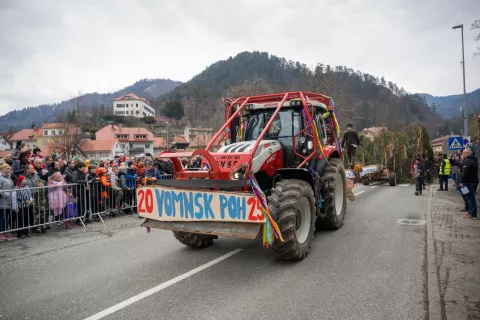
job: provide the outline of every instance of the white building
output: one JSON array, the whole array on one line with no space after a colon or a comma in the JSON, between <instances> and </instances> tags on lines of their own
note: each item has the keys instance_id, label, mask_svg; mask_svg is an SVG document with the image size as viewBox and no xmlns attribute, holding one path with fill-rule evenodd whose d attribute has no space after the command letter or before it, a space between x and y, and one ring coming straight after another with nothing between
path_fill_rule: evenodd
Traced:
<instances>
[{"instance_id":1,"label":"white building","mask_svg":"<svg viewBox=\"0 0 480 320\"><path fill-rule=\"evenodd\" d=\"M137 128L121 127L114 125L108 125L96 132L96 140L111 140L115 139L119 141L121 147L124 151L126 155L130 156L149 153L153 155L154 151L155 139L153 134L145 128Z\"/></svg>"},{"instance_id":2,"label":"white building","mask_svg":"<svg viewBox=\"0 0 480 320\"><path fill-rule=\"evenodd\" d=\"M139 97L132 93L113 99L113 113L114 115L135 117L139 118L148 117L155 117L155 110L146 99Z\"/></svg>"},{"instance_id":3,"label":"white building","mask_svg":"<svg viewBox=\"0 0 480 320\"><path fill-rule=\"evenodd\" d=\"M87 140L82 145L82 151L87 159L104 160L102 161L109 160L113 160L115 156L121 156L126 155L120 144L118 140Z\"/></svg>"}]
</instances>

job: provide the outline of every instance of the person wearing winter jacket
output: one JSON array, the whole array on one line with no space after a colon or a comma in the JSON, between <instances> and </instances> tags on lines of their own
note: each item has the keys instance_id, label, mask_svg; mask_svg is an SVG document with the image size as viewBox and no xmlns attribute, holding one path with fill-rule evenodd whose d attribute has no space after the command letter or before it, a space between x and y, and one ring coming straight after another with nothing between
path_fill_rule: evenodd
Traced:
<instances>
[{"instance_id":1,"label":"person wearing winter jacket","mask_svg":"<svg viewBox=\"0 0 480 320\"><path fill-rule=\"evenodd\" d=\"M88 169L88 173L86 175L87 186L86 187L87 200L88 202L87 209L92 215L97 214L100 210L98 203L98 199L102 198L101 197L100 190L101 189L99 183L97 182L98 178L97 173L96 174L97 169L95 165L89 165ZM99 215L95 215L93 220L100 221ZM87 221L91 221L88 218Z\"/></svg>"},{"instance_id":2,"label":"person wearing winter jacket","mask_svg":"<svg viewBox=\"0 0 480 320\"><path fill-rule=\"evenodd\" d=\"M464 158L462 170L462 176L460 180L460 188L467 188L468 192L466 196L468 203L468 213L463 218L470 219L478 219L477 214L477 207L475 195L477 187L479 182L478 171L478 160L473 154L472 149L465 149L463 152L463 158Z\"/></svg>"},{"instance_id":3,"label":"person wearing winter jacket","mask_svg":"<svg viewBox=\"0 0 480 320\"><path fill-rule=\"evenodd\" d=\"M145 171L144 177L147 178L154 178L158 180L163 178L163 173L159 169L155 167L153 162L147 162L147 168Z\"/></svg>"},{"instance_id":4,"label":"person wearing winter jacket","mask_svg":"<svg viewBox=\"0 0 480 320\"><path fill-rule=\"evenodd\" d=\"M115 165L112 169L112 173L110 176L110 180L114 201L114 207L115 211L111 213L113 216L117 216L121 211L121 207L123 196L123 192L120 184L119 173L119 167Z\"/></svg>"},{"instance_id":5,"label":"person wearing winter jacket","mask_svg":"<svg viewBox=\"0 0 480 320\"><path fill-rule=\"evenodd\" d=\"M0 240L7 240L13 237L9 234L1 233L8 230L9 221L13 222L14 215L12 209L12 191L10 191L14 189L14 183L11 179L12 170L10 166L6 164L1 164L0 167Z\"/></svg>"},{"instance_id":6,"label":"person wearing winter jacket","mask_svg":"<svg viewBox=\"0 0 480 320\"><path fill-rule=\"evenodd\" d=\"M73 173L76 167L75 161L71 160L68 165L65 169L64 173L65 175L65 179L64 179L67 184L72 184L73 182Z\"/></svg>"},{"instance_id":7,"label":"person wearing winter jacket","mask_svg":"<svg viewBox=\"0 0 480 320\"><path fill-rule=\"evenodd\" d=\"M86 173L87 169L83 162L78 162L72 174L72 183L77 184L76 186L73 186L73 195L76 199L78 208L78 216L82 216L86 213L87 209L86 204L85 190L87 185ZM89 217L86 216L85 219L87 222Z\"/></svg>"}]
</instances>

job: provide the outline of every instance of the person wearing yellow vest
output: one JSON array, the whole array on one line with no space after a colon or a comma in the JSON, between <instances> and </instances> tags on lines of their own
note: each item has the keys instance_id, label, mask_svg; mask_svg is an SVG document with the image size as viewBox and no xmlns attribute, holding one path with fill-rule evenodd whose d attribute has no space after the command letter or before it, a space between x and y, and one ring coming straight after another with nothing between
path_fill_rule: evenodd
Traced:
<instances>
[{"instance_id":1,"label":"person wearing yellow vest","mask_svg":"<svg viewBox=\"0 0 480 320\"><path fill-rule=\"evenodd\" d=\"M443 154L443 159L440 165L439 176L440 189L437 191L448 191L448 180L450 176L451 172L450 167L451 169L451 164L448 158L447 159L447 154Z\"/></svg>"}]
</instances>

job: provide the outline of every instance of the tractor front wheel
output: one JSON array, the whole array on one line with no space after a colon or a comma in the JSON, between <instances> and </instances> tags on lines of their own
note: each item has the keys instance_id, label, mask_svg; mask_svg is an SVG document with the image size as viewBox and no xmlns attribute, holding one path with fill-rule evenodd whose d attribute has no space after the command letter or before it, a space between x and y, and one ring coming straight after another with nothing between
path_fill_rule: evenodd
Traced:
<instances>
[{"instance_id":1,"label":"tractor front wheel","mask_svg":"<svg viewBox=\"0 0 480 320\"><path fill-rule=\"evenodd\" d=\"M323 183L324 181L323 187L325 191L325 198L324 205L326 216L322 217L317 220L317 227L322 229L333 230L339 229L343 226L347 204L346 203L346 181L344 165L341 160L334 158L327 160L329 161L323 173L322 177Z\"/></svg>"},{"instance_id":2,"label":"tractor front wheel","mask_svg":"<svg viewBox=\"0 0 480 320\"><path fill-rule=\"evenodd\" d=\"M214 239L218 239L218 236L199 234L181 231L173 231L175 238L183 244L190 247L197 249L205 248L213 245L214 243Z\"/></svg>"},{"instance_id":3,"label":"tractor front wheel","mask_svg":"<svg viewBox=\"0 0 480 320\"><path fill-rule=\"evenodd\" d=\"M284 243L275 238L272 248L273 253L278 257L285 260L293 260L297 261L303 259L307 254L313 239L315 228L315 203L313 190L310 184L302 180L291 179L278 182L271 191L271 196L268 197L268 204L269 210L273 216L277 218L277 223L283 237Z\"/></svg>"}]
</instances>

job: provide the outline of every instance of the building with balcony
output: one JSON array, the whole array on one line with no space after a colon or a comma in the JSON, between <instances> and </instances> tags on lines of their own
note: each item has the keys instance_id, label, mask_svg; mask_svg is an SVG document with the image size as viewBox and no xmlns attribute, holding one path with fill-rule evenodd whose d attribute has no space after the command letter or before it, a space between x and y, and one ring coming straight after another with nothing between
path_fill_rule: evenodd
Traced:
<instances>
[{"instance_id":1,"label":"building with balcony","mask_svg":"<svg viewBox=\"0 0 480 320\"><path fill-rule=\"evenodd\" d=\"M144 128L138 128L122 127L115 125L108 125L96 132L96 140L118 140L122 148L127 156L131 156L148 153L153 154L154 152L155 139L153 133Z\"/></svg>"},{"instance_id":2,"label":"building with balcony","mask_svg":"<svg viewBox=\"0 0 480 320\"><path fill-rule=\"evenodd\" d=\"M131 93L115 99L113 99L113 114L119 116L127 116L140 118L147 117L155 117L155 111L150 102L143 98L141 98L134 94Z\"/></svg>"}]
</instances>

